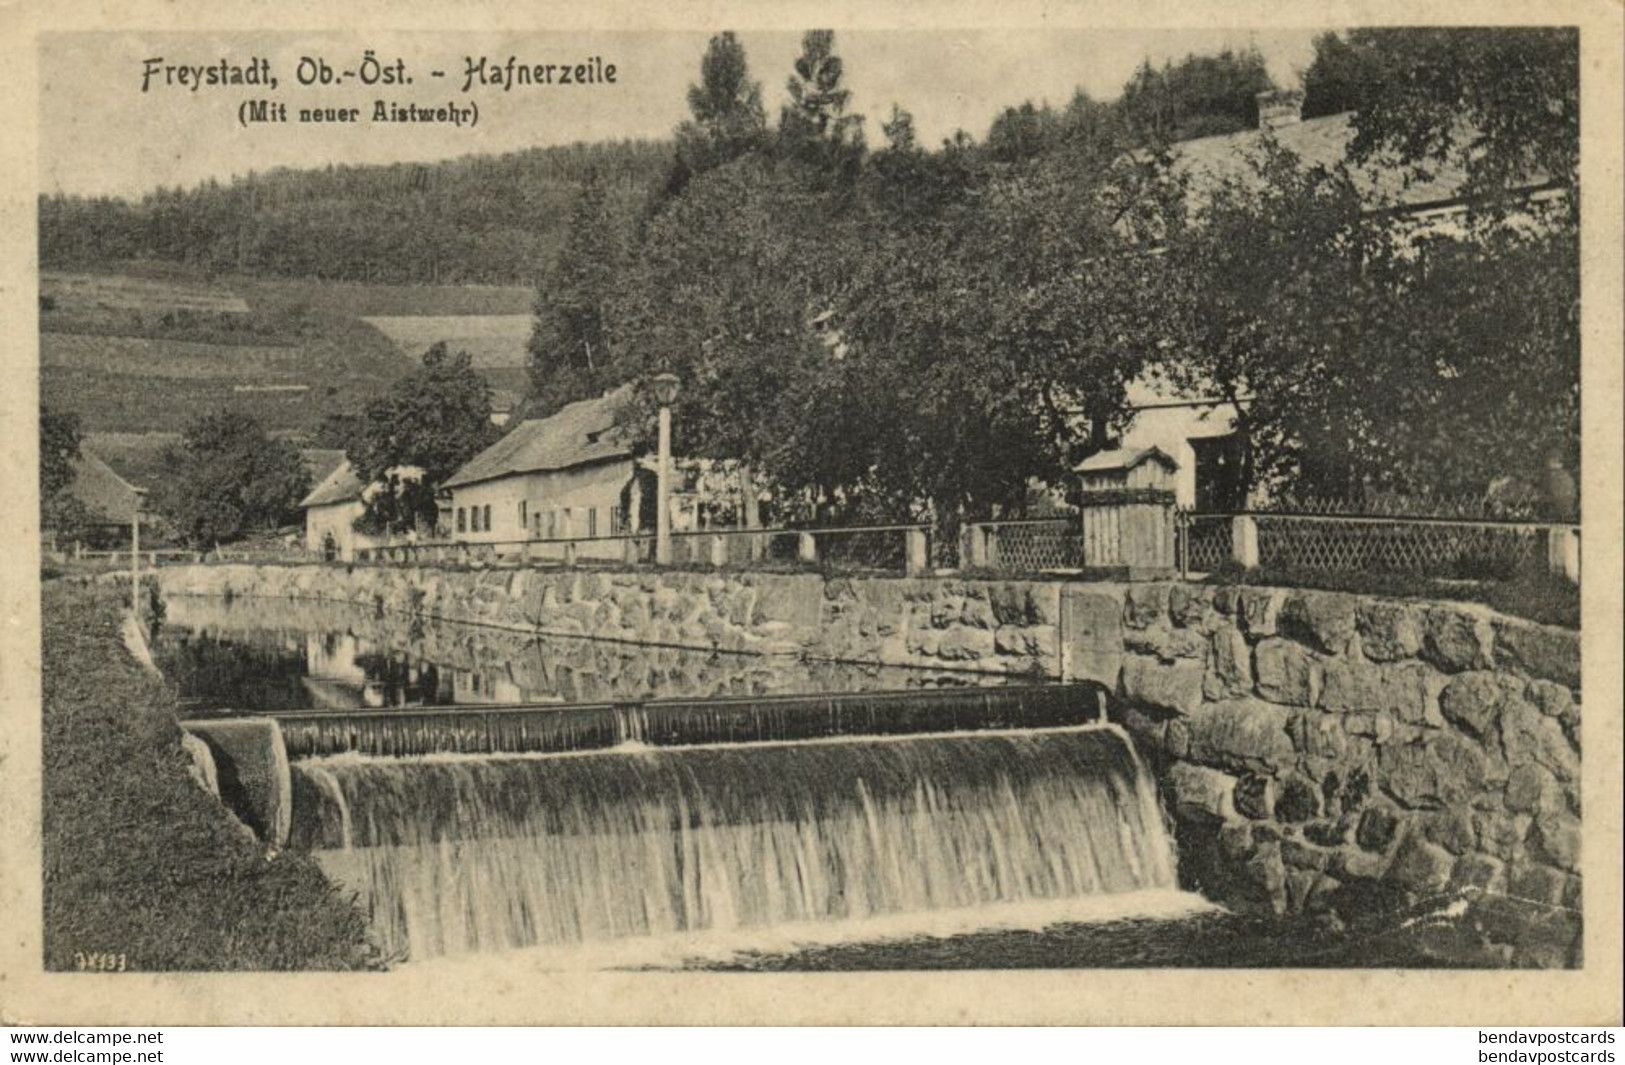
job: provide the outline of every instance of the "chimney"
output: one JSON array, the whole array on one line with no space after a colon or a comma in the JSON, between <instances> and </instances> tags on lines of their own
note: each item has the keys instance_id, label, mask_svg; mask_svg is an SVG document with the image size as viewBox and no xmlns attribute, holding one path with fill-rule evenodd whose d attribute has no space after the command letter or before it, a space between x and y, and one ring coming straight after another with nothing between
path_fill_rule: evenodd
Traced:
<instances>
[{"instance_id":1,"label":"chimney","mask_svg":"<svg viewBox=\"0 0 1625 1065\"><path fill-rule=\"evenodd\" d=\"M1258 110L1258 129L1269 130L1301 122L1305 94L1301 89L1262 91L1255 96Z\"/></svg>"}]
</instances>

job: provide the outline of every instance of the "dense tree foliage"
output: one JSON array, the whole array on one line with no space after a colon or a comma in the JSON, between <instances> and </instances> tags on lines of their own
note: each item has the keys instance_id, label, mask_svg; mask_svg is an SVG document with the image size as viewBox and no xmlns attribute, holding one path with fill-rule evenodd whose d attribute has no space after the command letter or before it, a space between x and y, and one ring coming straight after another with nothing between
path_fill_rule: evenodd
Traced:
<instances>
[{"instance_id":1,"label":"dense tree foliage","mask_svg":"<svg viewBox=\"0 0 1625 1065\"><path fill-rule=\"evenodd\" d=\"M363 523L371 530L403 530L421 523L432 527L438 516L435 496L439 486L469 459L494 441L498 434L491 422L490 391L465 352L451 353L442 342L426 351L420 369L396 381L386 394L368 404L347 447L347 455L362 483L369 486L362 496L368 507Z\"/></svg>"},{"instance_id":2,"label":"dense tree foliage","mask_svg":"<svg viewBox=\"0 0 1625 1065\"><path fill-rule=\"evenodd\" d=\"M222 183L211 180L189 190L162 188L134 203L120 199L46 196L40 198L40 255L46 266L145 258L184 263L209 271L396 283L533 282L562 245L569 208L589 174L614 175L602 182L604 195L622 226L630 230L651 189L663 178L670 155L669 145L627 141L537 149L498 156L477 156L431 164L405 163L382 166L335 166L309 171L276 170Z\"/></svg>"},{"instance_id":3,"label":"dense tree foliage","mask_svg":"<svg viewBox=\"0 0 1625 1065\"><path fill-rule=\"evenodd\" d=\"M1124 119L1142 141L1175 141L1254 128L1257 121L1256 94L1276 88L1261 54L1254 47L1238 52L1227 49L1215 55L1191 55L1177 63L1166 63L1159 69L1144 61L1125 86L1119 105Z\"/></svg>"},{"instance_id":4,"label":"dense tree foliage","mask_svg":"<svg viewBox=\"0 0 1625 1065\"><path fill-rule=\"evenodd\" d=\"M536 305L536 320L529 346L531 387L530 417L547 415L571 400L596 393L606 381L609 360L608 331L611 300L625 266L625 247L620 225L611 211L601 183L594 177L585 182L573 207L564 246L539 288Z\"/></svg>"},{"instance_id":5,"label":"dense tree foliage","mask_svg":"<svg viewBox=\"0 0 1625 1065\"><path fill-rule=\"evenodd\" d=\"M81 420L76 413L42 406L40 410L39 436L40 518L42 528L53 530L60 536L71 536L94 517L83 503L69 491L75 480L83 439Z\"/></svg>"},{"instance_id":6,"label":"dense tree foliage","mask_svg":"<svg viewBox=\"0 0 1625 1065\"><path fill-rule=\"evenodd\" d=\"M1447 165L1460 167L1467 176L1466 193L1495 200L1540 179L1573 191L1577 189L1579 150L1578 30L1562 27L1501 27L1493 28L1372 28L1318 37L1315 59L1305 74L1306 115L1353 109L1356 134L1350 153L1357 162L1387 156L1427 174Z\"/></svg>"},{"instance_id":7,"label":"dense tree foliage","mask_svg":"<svg viewBox=\"0 0 1625 1065\"><path fill-rule=\"evenodd\" d=\"M712 36L702 59L700 82L689 86L687 98L692 118L680 124L675 131L676 148L663 192L664 196L676 195L697 175L764 147L768 135L760 84L751 79L744 49L732 31Z\"/></svg>"},{"instance_id":8,"label":"dense tree foliage","mask_svg":"<svg viewBox=\"0 0 1625 1065\"><path fill-rule=\"evenodd\" d=\"M240 410L226 409L199 417L186 428L179 447L169 449L163 458L171 473L157 505L175 531L193 545L208 546L234 541L252 533L272 530L299 520L298 504L310 488L310 475L297 448L286 440L269 436L256 418Z\"/></svg>"}]
</instances>

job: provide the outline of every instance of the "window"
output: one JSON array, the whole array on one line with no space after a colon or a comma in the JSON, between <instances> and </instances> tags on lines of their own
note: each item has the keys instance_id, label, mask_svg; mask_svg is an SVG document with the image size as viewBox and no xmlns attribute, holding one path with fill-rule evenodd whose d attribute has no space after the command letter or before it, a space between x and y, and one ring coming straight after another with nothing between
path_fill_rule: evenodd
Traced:
<instances>
[{"instance_id":1,"label":"window","mask_svg":"<svg viewBox=\"0 0 1625 1065\"><path fill-rule=\"evenodd\" d=\"M483 506L483 529L488 532L491 530L491 507L489 503Z\"/></svg>"},{"instance_id":2,"label":"window","mask_svg":"<svg viewBox=\"0 0 1625 1065\"><path fill-rule=\"evenodd\" d=\"M610 529L610 535L620 535L626 533L626 523L624 509L619 506L612 506L609 511Z\"/></svg>"},{"instance_id":3,"label":"window","mask_svg":"<svg viewBox=\"0 0 1625 1065\"><path fill-rule=\"evenodd\" d=\"M465 508L459 507L456 511L456 531L460 533L467 531L466 514Z\"/></svg>"},{"instance_id":4,"label":"window","mask_svg":"<svg viewBox=\"0 0 1625 1065\"><path fill-rule=\"evenodd\" d=\"M589 508L587 512L587 532L586 534L589 538L598 536L598 508Z\"/></svg>"},{"instance_id":5,"label":"window","mask_svg":"<svg viewBox=\"0 0 1625 1065\"><path fill-rule=\"evenodd\" d=\"M477 506L471 508L471 532L477 532L481 531L481 508Z\"/></svg>"},{"instance_id":6,"label":"window","mask_svg":"<svg viewBox=\"0 0 1625 1065\"><path fill-rule=\"evenodd\" d=\"M562 508L560 523L561 535L564 538L569 538L575 536L575 530L572 521L572 508Z\"/></svg>"},{"instance_id":7,"label":"window","mask_svg":"<svg viewBox=\"0 0 1625 1065\"><path fill-rule=\"evenodd\" d=\"M518 523L519 529L523 532L528 525L527 514L527 501L522 500L518 502Z\"/></svg>"}]
</instances>

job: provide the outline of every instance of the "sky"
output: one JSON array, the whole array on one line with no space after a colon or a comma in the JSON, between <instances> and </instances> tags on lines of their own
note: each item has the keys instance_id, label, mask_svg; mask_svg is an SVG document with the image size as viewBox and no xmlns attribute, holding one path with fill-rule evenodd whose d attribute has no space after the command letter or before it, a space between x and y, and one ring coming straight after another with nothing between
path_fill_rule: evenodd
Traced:
<instances>
[{"instance_id":1,"label":"sky","mask_svg":"<svg viewBox=\"0 0 1625 1065\"><path fill-rule=\"evenodd\" d=\"M159 187L186 186L274 168L434 160L581 141L666 137L687 114L686 88L698 79L707 33L355 34L52 34L41 38L41 190L50 192L137 197ZM835 46L844 63L852 110L869 116L864 128L874 145L893 102L912 112L922 143L936 144L961 127L980 139L999 110L1029 100L1063 106L1079 87L1098 99L1113 99L1143 58L1156 63L1225 48L1258 47L1278 85L1293 87L1312 58L1312 39L1321 29L1134 30L1053 28L1041 30L838 30ZM596 56L617 68L615 84L462 88L469 56L504 64L512 54L523 62L574 65ZM164 86L161 72L143 92L147 59L173 65L245 64L264 56L279 83L274 93L247 86ZM761 81L770 119L776 117L800 39L795 32L741 32L753 79ZM324 60L333 71L358 70L368 48L386 66L401 58L412 85L298 85L300 57ZM424 106L479 105L476 125L370 122L378 100ZM244 101L263 98L286 103L290 122L242 125L238 118ZM361 121L353 126L298 123L298 108L359 107Z\"/></svg>"}]
</instances>

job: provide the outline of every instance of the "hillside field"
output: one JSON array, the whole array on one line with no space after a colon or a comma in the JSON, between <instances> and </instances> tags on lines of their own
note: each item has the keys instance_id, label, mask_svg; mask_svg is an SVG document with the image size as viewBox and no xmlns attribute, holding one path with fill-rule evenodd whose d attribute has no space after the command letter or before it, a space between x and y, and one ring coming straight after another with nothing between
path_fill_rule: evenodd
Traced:
<instances>
[{"instance_id":1,"label":"hillside field","mask_svg":"<svg viewBox=\"0 0 1625 1065\"><path fill-rule=\"evenodd\" d=\"M87 432L129 434L177 433L199 415L226 407L252 412L270 430L309 436L330 413L354 412L415 366L418 356L438 338L472 350L494 388L524 390L523 346L534 294L527 287L380 285L230 276L211 278L172 264L122 263L101 271L41 272L40 361L42 402L79 413ZM371 316L406 325L394 340L364 319Z\"/></svg>"}]
</instances>

